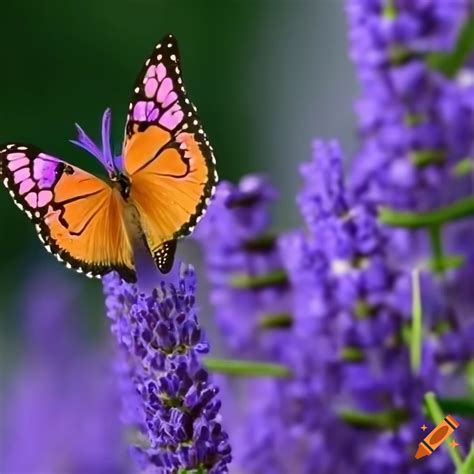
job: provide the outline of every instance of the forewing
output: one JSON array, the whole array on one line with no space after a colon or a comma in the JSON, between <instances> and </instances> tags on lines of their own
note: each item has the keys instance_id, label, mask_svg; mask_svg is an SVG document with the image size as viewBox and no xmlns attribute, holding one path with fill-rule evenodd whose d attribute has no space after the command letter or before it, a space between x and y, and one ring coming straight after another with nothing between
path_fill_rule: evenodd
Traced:
<instances>
[{"instance_id":1,"label":"forewing","mask_svg":"<svg viewBox=\"0 0 474 474\"><path fill-rule=\"evenodd\" d=\"M164 38L147 61L138 78L127 121L123 157L124 170L131 179L131 197L139 212L142 226L149 246L161 271L166 272L171 268L176 239L190 233L204 212L217 182L213 151L198 119L195 108L188 98L182 82L179 55L176 40L171 35Z\"/></svg>"},{"instance_id":2,"label":"forewing","mask_svg":"<svg viewBox=\"0 0 474 474\"><path fill-rule=\"evenodd\" d=\"M118 271L128 281L135 281L132 251L123 220L123 204L118 193L103 181L80 169L45 153L34 147L11 144L0 148L0 175L5 186L9 191L17 206L25 212L35 225L39 237L48 251L52 253L69 268L73 268L90 276L100 276L113 270Z\"/></svg>"}]
</instances>

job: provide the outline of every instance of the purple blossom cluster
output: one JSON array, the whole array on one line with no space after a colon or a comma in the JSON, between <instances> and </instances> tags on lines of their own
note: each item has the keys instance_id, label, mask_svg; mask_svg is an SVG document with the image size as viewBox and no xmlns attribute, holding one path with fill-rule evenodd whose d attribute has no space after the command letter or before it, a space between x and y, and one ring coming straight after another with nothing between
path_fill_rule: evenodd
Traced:
<instances>
[{"instance_id":1,"label":"purple blossom cluster","mask_svg":"<svg viewBox=\"0 0 474 474\"><path fill-rule=\"evenodd\" d=\"M429 59L431 54L452 50L469 16L471 5L469 0L426 1L422 0L350 0L346 2L349 27L350 53L356 67L362 91L362 95L355 106L362 138L362 144L353 169L352 184L357 193L367 199L401 208L424 210L438 206L454 198L471 184L469 176L457 177L453 171L458 163L470 154L474 113L472 106L472 87L467 87L435 70ZM456 186L446 186L447 181L456 181Z\"/></svg>"},{"instance_id":2,"label":"purple blossom cluster","mask_svg":"<svg viewBox=\"0 0 474 474\"><path fill-rule=\"evenodd\" d=\"M23 339L26 344L20 362L11 374L2 377L2 385L0 389L1 420L0 439L0 472L7 474L40 473L79 473L101 474L105 473L130 474L136 471L128 459L120 422L116 414L120 404L115 382L111 374L109 353L84 337L84 327L80 324L85 318L77 304L81 296L79 289L68 278L42 270L33 271L28 283L21 291L25 296L15 315L22 321Z\"/></svg>"},{"instance_id":3,"label":"purple blossom cluster","mask_svg":"<svg viewBox=\"0 0 474 474\"><path fill-rule=\"evenodd\" d=\"M272 253L267 255L265 268L285 270L285 286L274 299L284 310L286 326L276 334L270 326L261 327L259 315L267 311L266 300L255 298L257 291L249 285L240 293L230 284L244 262L247 275L255 259L241 237L254 228L247 223L264 222L268 230L271 211L246 198L245 220L228 203L250 190L243 183L257 183L257 177L246 177L239 186L222 183L211 219L205 220L200 230L214 297L215 312L225 338L234 348L250 348L255 357L269 357L286 365L292 374L289 380L267 380L246 386L245 424L239 436L233 436L236 462L245 472L266 473L453 473L452 461L443 451L420 464L413 456L421 436L419 427L427 420L422 401L427 390L443 395L467 393L463 380L466 365L472 358L471 325L465 312L472 311L472 295L463 292L462 304L456 301L469 265L469 252L462 268L434 265L425 242L419 245L419 235L386 227L379 222L379 204L416 211L435 209L467 195L472 188L468 156L473 148L472 83L466 79L470 64L465 65L462 81L437 69L435 53L452 51L469 16L471 5L466 1L347 1L351 51L362 87L362 96L356 104L360 127L361 144L345 186L342 154L336 142L315 142L313 160L300 168L304 186L296 199L306 226L273 239ZM424 327L419 366L414 367L410 353L412 310L411 270L415 263L421 267ZM464 235L472 235L472 221L462 228ZM469 433L469 421L462 421Z\"/></svg>"},{"instance_id":4,"label":"purple blossom cluster","mask_svg":"<svg viewBox=\"0 0 474 474\"><path fill-rule=\"evenodd\" d=\"M196 232L197 240L202 243L209 279L212 285L210 301L215 308L216 321L226 338L226 342L232 354L264 358L277 355L279 349L278 338L278 326L288 324L289 298L289 288L277 246L277 239L271 228L270 207L277 197L275 189L261 176L249 176L242 179L238 185L225 182L218 187L213 204L205 217L205 224L200 226ZM274 328L270 337L264 328L271 324Z\"/></svg>"},{"instance_id":5,"label":"purple blossom cluster","mask_svg":"<svg viewBox=\"0 0 474 474\"><path fill-rule=\"evenodd\" d=\"M179 280L175 285L163 283L149 295L141 294L135 285L127 284L115 274L110 274L104 279L107 313L112 322L112 330L122 350L123 363L129 368L120 372L126 376L124 398L127 419L136 430L137 443L134 450L143 467L154 466L164 473L174 473L181 469L191 472L203 471L216 474L227 472L227 465L232 457L227 435L221 426L219 412L221 403L216 397L219 389L209 380L209 376L202 363L201 356L209 351L209 346L198 324L194 308L195 300L195 275L191 267L183 268ZM127 380L131 380L135 393L127 385Z\"/></svg>"}]
</instances>

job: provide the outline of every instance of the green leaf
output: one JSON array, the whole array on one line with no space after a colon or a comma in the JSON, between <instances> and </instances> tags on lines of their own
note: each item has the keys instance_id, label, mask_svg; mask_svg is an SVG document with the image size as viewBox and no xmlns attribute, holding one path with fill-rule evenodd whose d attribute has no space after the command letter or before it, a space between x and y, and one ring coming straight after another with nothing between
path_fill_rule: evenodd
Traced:
<instances>
[{"instance_id":1,"label":"green leaf","mask_svg":"<svg viewBox=\"0 0 474 474\"><path fill-rule=\"evenodd\" d=\"M340 355L342 360L349 362L360 362L364 360L365 358L364 352L359 348L351 346L346 346L341 350L341 354Z\"/></svg>"},{"instance_id":2,"label":"green leaf","mask_svg":"<svg viewBox=\"0 0 474 474\"><path fill-rule=\"evenodd\" d=\"M470 450L466 458L463 463L460 467L457 472L457 474L473 474L474 472L474 440L471 444Z\"/></svg>"},{"instance_id":3,"label":"green leaf","mask_svg":"<svg viewBox=\"0 0 474 474\"><path fill-rule=\"evenodd\" d=\"M386 0L383 9L383 17L387 19L392 20L396 18L397 12L394 0Z\"/></svg>"},{"instance_id":4,"label":"green leaf","mask_svg":"<svg viewBox=\"0 0 474 474\"><path fill-rule=\"evenodd\" d=\"M240 289L260 289L272 286L286 284L288 280L285 272L283 270L279 271L275 271L262 275L255 276L247 274L237 274L232 276L230 280L230 284L233 288Z\"/></svg>"},{"instance_id":5,"label":"green leaf","mask_svg":"<svg viewBox=\"0 0 474 474\"><path fill-rule=\"evenodd\" d=\"M197 467L199 468L193 469L180 469L178 472L178 474L208 474L208 470L202 466Z\"/></svg>"},{"instance_id":6,"label":"green leaf","mask_svg":"<svg viewBox=\"0 0 474 474\"><path fill-rule=\"evenodd\" d=\"M428 268L435 273L440 274L452 269L457 269L463 266L466 260L464 256L460 255L443 255L442 258L433 258L428 261Z\"/></svg>"},{"instance_id":7,"label":"green leaf","mask_svg":"<svg viewBox=\"0 0 474 474\"><path fill-rule=\"evenodd\" d=\"M456 177L462 177L472 173L474 170L474 160L471 158L465 158L457 163L452 169L452 174Z\"/></svg>"},{"instance_id":8,"label":"green leaf","mask_svg":"<svg viewBox=\"0 0 474 474\"><path fill-rule=\"evenodd\" d=\"M286 366L278 364L232 359L224 359L205 357L204 360L204 364L207 368L211 372L243 377L267 377L286 378L291 376L290 370Z\"/></svg>"},{"instance_id":9,"label":"green leaf","mask_svg":"<svg viewBox=\"0 0 474 474\"><path fill-rule=\"evenodd\" d=\"M422 337L423 337L422 326L422 311L419 270L412 270L412 322L410 336L410 361L412 373L419 374L421 365Z\"/></svg>"},{"instance_id":10,"label":"green leaf","mask_svg":"<svg viewBox=\"0 0 474 474\"><path fill-rule=\"evenodd\" d=\"M397 409L373 413L347 409L342 409L338 414L341 419L352 426L363 429L379 429L383 430L390 429L394 430L404 423L408 420L408 414L405 410Z\"/></svg>"},{"instance_id":11,"label":"green leaf","mask_svg":"<svg viewBox=\"0 0 474 474\"><path fill-rule=\"evenodd\" d=\"M446 223L474 216L474 195L460 200L459 200L448 206L443 207L433 211L416 213L417 212L401 212L385 207L379 208L379 217L381 222L389 226L399 227L415 229L420 228L429 228L435 226L441 226Z\"/></svg>"},{"instance_id":12,"label":"green leaf","mask_svg":"<svg viewBox=\"0 0 474 474\"><path fill-rule=\"evenodd\" d=\"M410 154L410 159L413 163L413 164L419 168L422 168L430 165L443 163L445 159L445 155L443 151L435 150L419 150Z\"/></svg>"},{"instance_id":13,"label":"green leaf","mask_svg":"<svg viewBox=\"0 0 474 474\"><path fill-rule=\"evenodd\" d=\"M433 392L427 392L424 397L425 405L429 415L435 424L436 426L443 420L445 416ZM444 445L448 450L450 456L457 469L461 469L460 468L462 464L462 460L459 452L448 443Z\"/></svg>"},{"instance_id":14,"label":"green leaf","mask_svg":"<svg viewBox=\"0 0 474 474\"><path fill-rule=\"evenodd\" d=\"M466 417L474 417L474 399L470 398L439 398L438 401L440 408L445 412Z\"/></svg>"},{"instance_id":15,"label":"green leaf","mask_svg":"<svg viewBox=\"0 0 474 474\"><path fill-rule=\"evenodd\" d=\"M272 314L267 314L260 317L259 322L259 326L264 329L283 328L287 328L291 327L293 323L293 318L291 314L285 313L274 313Z\"/></svg>"},{"instance_id":16,"label":"green leaf","mask_svg":"<svg viewBox=\"0 0 474 474\"><path fill-rule=\"evenodd\" d=\"M440 72L449 77L453 77L462 68L470 54L474 51L474 17L471 16L466 22L461 32L456 45L452 52L446 53L434 53L428 56L427 61L430 67Z\"/></svg>"}]
</instances>

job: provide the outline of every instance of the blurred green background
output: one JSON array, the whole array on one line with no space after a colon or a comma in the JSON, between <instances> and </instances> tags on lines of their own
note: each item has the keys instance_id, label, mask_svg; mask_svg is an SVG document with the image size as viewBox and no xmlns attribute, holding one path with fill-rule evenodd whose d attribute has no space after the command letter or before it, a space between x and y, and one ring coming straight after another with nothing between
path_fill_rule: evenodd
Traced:
<instances>
[{"instance_id":1,"label":"blurred green background","mask_svg":"<svg viewBox=\"0 0 474 474\"><path fill-rule=\"evenodd\" d=\"M172 32L179 40L185 83L215 149L221 178L236 181L245 173L261 172L269 175L282 194L276 220L281 227L294 224L293 202L298 182L297 165L310 157L311 139L339 137L346 149L352 149L354 124L352 102L356 94L355 79L347 55L345 19L342 0L219 0L118 0L48 1L20 0L3 3L1 10L0 44L2 63L0 78L0 142L21 142L35 144L50 153L94 172L100 169L94 159L68 143L75 136L74 123L78 122L95 138L99 138L101 116L106 107L112 107L115 150L120 150L124 119L137 73L156 43L167 33ZM0 193L0 326L5 354L9 350L5 345L18 321L17 310L29 273L39 266L53 267L84 288L91 313L101 313L100 286L96 280L89 281L64 269L42 249L31 224L16 208L5 191Z\"/></svg>"}]
</instances>

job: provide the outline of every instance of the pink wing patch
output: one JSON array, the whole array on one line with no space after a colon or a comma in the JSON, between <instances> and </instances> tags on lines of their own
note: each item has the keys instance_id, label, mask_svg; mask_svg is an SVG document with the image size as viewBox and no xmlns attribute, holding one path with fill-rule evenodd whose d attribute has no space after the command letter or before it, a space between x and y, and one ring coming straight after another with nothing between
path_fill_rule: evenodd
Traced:
<instances>
[{"instance_id":1,"label":"pink wing patch","mask_svg":"<svg viewBox=\"0 0 474 474\"><path fill-rule=\"evenodd\" d=\"M189 127L198 125L198 121L195 115L195 109L186 96L181 77L179 54L176 39L170 34L162 40L156 47L152 55L147 60L138 77L135 88L127 119L126 136L128 138L138 131L143 131L150 125L158 125L174 134L174 135Z\"/></svg>"},{"instance_id":2,"label":"pink wing patch","mask_svg":"<svg viewBox=\"0 0 474 474\"><path fill-rule=\"evenodd\" d=\"M0 150L0 175L4 184L9 190L17 206L21 209L31 218L39 218L44 215L53 198L53 190L62 173L66 171L67 165L59 160L31 147L10 144Z\"/></svg>"}]
</instances>

